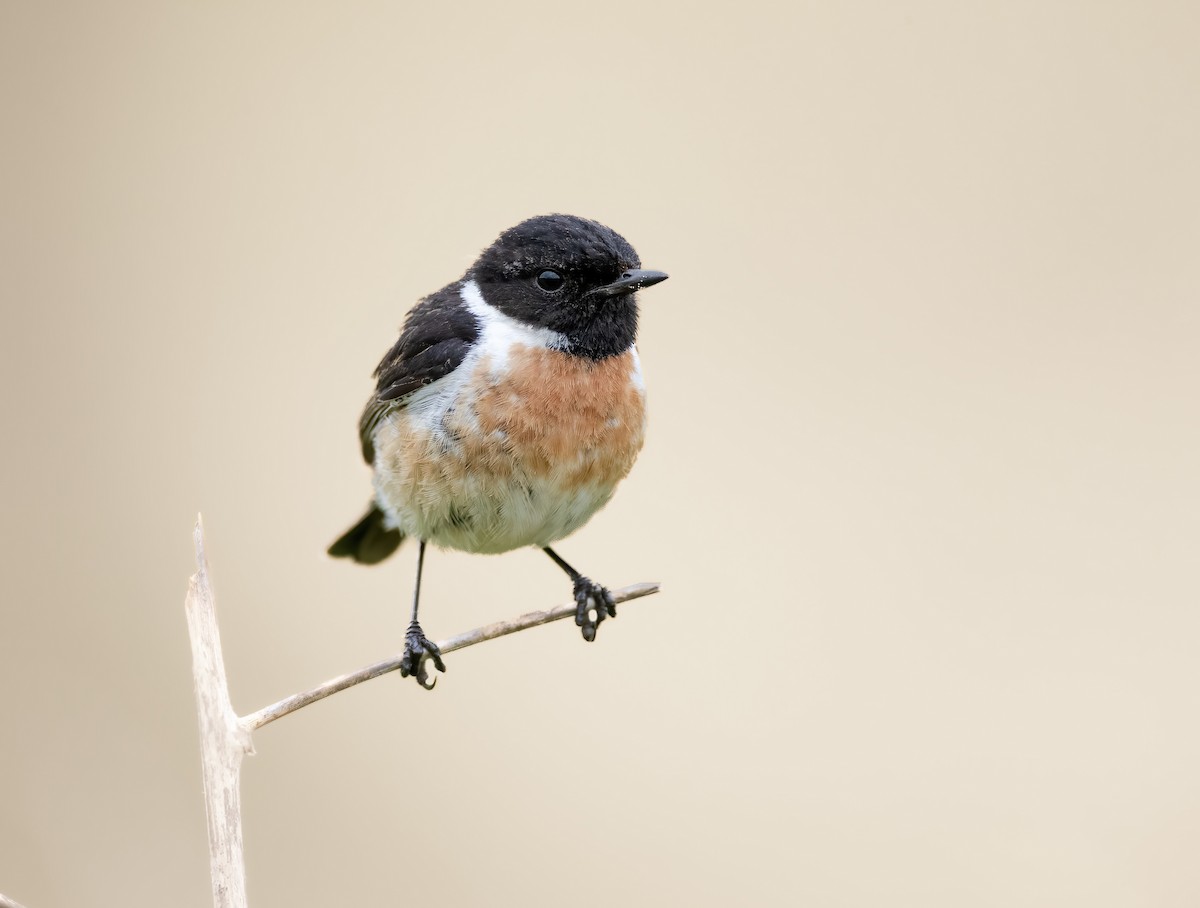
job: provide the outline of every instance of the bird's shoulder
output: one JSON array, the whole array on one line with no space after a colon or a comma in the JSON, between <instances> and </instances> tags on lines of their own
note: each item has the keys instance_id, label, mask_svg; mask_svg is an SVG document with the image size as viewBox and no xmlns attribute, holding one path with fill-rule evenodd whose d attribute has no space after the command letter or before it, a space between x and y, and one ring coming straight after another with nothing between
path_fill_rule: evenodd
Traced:
<instances>
[{"instance_id":1,"label":"bird's shoulder","mask_svg":"<svg viewBox=\"0 0 1200 908\"><path fill-rule=\"evenodd\" d=\"M479 336L479 322L462 298L460 280L420 300L408 313L398 340L384 356L373 373L377 380L376 397L382 401L397 401L454 370L462 361Z\"/></svg>"},{"instance_id":2,"label":"bird's shoulder","mask_svg":"<svg viewBox=\"0 0 1200 908\"><path fill-rule=\"evenodd\" d=\"M359 427L364 459L370 464L374 459L373 436L376 426L388 413L404 405L407 398L420 389L448 375L460 366L479 336L480 327L477 319L461 296L462 281L457 281L420 300L406 316L399 338L378 364L373 375L377 380L376 389L363 412Z\"/></svg>"}]
</instances>

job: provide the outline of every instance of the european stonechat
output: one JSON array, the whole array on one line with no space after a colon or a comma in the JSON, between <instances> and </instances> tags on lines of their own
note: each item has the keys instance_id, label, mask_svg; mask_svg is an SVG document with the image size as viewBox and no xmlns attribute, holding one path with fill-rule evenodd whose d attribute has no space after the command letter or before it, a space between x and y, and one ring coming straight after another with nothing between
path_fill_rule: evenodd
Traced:
<instances>
[{"instance_id":1,"label":"european stonechat","mask_svg":"<svg viewBox=\"0 0 1200 908\"><path fill-rule=\"evenodd\" d=\"M445 672L440 650L424 635L417 617L425 543L473 553L499 553L525 546L539 546L573 580L577 623L585 640L594 640L598 624L616 613L611 593L570 566L549 546L578 529L606 504L642 448L645 426L645 390L635 341L638 319L637 291L667 279L666 273L643 269L634 248L616 232L592 220L563 215L533 217L502 233L461 278L420 301L408 314L399 338L376 368L377 386L358 423L363 456L374 472L375 497L366 515L329 548L329 554L372 565L385 559L410 535L419 541L416 586L401 671L428 689L434 684L425 667L426 657Z\"/></svg>"}]
</instances>

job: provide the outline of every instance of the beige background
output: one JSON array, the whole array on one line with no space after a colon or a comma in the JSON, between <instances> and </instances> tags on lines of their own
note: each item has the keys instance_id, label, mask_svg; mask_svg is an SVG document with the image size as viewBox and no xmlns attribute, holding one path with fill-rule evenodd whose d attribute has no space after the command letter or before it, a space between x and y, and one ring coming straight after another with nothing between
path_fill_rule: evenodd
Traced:
<instances>
[{"instance_id":1,"label":"beige background","mask_svg":"<svg viewBox=\"0 0 1200 908\"><path fill-rule=\"evenodd\" d=\"M322 555L369 497L354 428L373 368L411 302L454 278L500 230L534 213L565 210L608 222L673 279L643 296L642 352L652 399L648 448L611 506L560 551L610 585L661 578L664 595L626 608L591 647L561 624L458 654L432 696L390 675L262 731L243 778L252 905L627 905L1180 906L1200 904L1199 480L1200 16L1193 3L1057 2L543 6L260 2L7 3L0 10L3 80L3 571L0 597L0 890L34 907L208 905L205 831L183 605L195 511L206 514L234 704L243 711L393 652L401 645L416 553L364 570ZM434 555L428 561L425 627L436 637L566 599L565 579L540 554Z\"/></svg>"}]
</instances>

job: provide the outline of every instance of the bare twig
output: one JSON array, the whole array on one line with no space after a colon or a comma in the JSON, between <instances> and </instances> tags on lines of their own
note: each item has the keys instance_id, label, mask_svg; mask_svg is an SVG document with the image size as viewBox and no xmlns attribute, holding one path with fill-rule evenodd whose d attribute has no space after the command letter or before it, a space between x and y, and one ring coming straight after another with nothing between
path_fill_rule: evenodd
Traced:
<instances>
[{"instance_id":1,"label":"bare twig","mask_svg":"<svg viewBox=\"0 0 1200 908\"><path fill-rule=\"evenodd\" d=\"M243 756L254 753L250 732L316 701L399 668L402 656L396 656L340 677L239 718L231 706L222 654L201 522L198 518L194 534L198 572L191 578L185 607L193 653L193 671L200 725L203 773L210 846L210 864L215 908L247 908L240 800L240 772ZM467 631L438 643L443 654L574 615L574 602ZM659 592L658 583L643 583L612 592L617 604ZM0 896L0 908L21 907Z\"/></svg>"},{"instance_id":2,"label":"bare twig","mask_svg":"<svg viewBox=\"0 0 1200 908\"><path fill-rule=\"evenodd\" d=\"M293 695L241 718L242 726L250 732L321 699L399 668L402 658L401 654L351 673L330 680L310 690ZM531 612L512 620L498 622L456 635L436 644L444 654L486 641L575 615L575 604L571 603L543 611ZM661 586L656 583L641 583L612 592L617 604L657 593Z\"/></svg>"}]
</instances>

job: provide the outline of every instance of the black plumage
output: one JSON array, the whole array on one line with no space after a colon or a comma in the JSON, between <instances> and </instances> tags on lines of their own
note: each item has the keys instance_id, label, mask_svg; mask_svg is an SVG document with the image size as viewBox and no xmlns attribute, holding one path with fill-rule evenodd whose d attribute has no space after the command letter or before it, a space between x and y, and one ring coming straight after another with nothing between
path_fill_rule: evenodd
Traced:
<instances>
[{"instance_id":1,"label":"black plumage","mask_svg":"<svg viewBox=\"0 0 1200 908\"><path fill-rule=\"evenodd\" d=\"M462 361L479 334L479 324L460 297L461 280L423 299L408 313L400 338L377 366L374 374L377 379L376 398L381 401L395 401L453 371Z\"/></svg>"},{"instance_id":2,"label":"black plumage","mask_svg":"<svg viewBox=\"0 0 1200 908\"><path fill-rule=\"evenodd\" d=\"M449 374L460 365L478 337L480 325L460 296L462 282L458 281L424 298L409 312L398 340L382 359L373 373L377 380L376 392L369 401L360 419L359 430L364 460L369 464L374 462L373 433L380 420L402 403L407 396Z\"/></svg>"},{"instance_id":3,"label":"black plumage","mask_svg":"<svg viewBox=\"0 0 1200 908\"><path fill-rule=\"evenodd\" d=\"M387 528L385 515L379 507L373 504L359 521L330 546L327 552L331 557L348 557L361 564L376 564L387 558L399 547L404 537L399 530Z\"/></svg>"},{"instance_id":4,"label":"black plumage","mask_svg":"<svg viewBox=\"0 0 1200 908\"><path fill-rule=\"evenodd\" d=\"M613 298L597 296L593 291L618 279L623 273L640 267L640 261L632 246L619 234L598 222L574 216L556 214L531 218L504 232L478 259L467 274L477 282L485 299L499 310L527 324L548 328L567 337L569 352L591 359L601 359L622 353L635 341L638 321L637 303L632 293ZM538 287L537 276L547 269L564 279L562 285L551 294Z\"/></svg>"}]
</instances>

